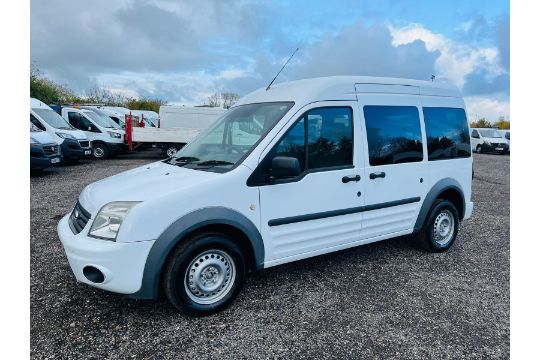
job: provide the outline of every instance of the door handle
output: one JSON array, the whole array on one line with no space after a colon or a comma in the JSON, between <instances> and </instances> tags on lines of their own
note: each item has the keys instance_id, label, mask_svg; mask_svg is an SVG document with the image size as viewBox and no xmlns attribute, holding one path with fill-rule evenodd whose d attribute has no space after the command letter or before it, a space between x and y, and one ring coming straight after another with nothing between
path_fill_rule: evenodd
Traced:
<instances>
[{"instance_id":1,"label":"door handle","mask_svg":"<svg viewBox=\"0 0 540 360\"><path fill-rule=\"evenodd\" d=\"M376 173L371 173L369 177L373 180L373 179L380 178L385 178L386 175L385 172L378 172Z\"/></svg>"},{"instance_id":2,"label":"door handle","mask_svg":"<svg viewBox=\"0 0 540 360\"><path fill-rule=\"evenodd\" d=\"M356 182L360 181L361 178L360 175L357 175L353 176L345 176L342 178L342 182L345 183L347 183L351 181L355 181Z\"/></svg>"}]
</instances>

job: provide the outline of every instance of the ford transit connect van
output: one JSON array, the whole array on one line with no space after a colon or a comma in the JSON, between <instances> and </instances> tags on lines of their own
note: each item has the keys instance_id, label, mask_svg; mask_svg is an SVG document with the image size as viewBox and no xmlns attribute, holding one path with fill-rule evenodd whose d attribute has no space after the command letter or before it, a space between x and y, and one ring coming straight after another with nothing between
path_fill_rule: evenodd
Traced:
<instances>
[{"instance_id":1,"label":"ford transit connect van","mask_svg":"<svg viewBox=\"0 0 540 360\"><path fill-rule=\"evenodd\" d=\"M327 77L276 84L268 90L258 90L244 97L172 158L136 168L89 185L82 191L72 211L58 223L58 233L74 275L78 281L106 290L142 299L152 299L163 293L177 309L199 314L215 312L230 304L240 291L246 271L265 268L360 245L413 233L424 248L432 252L446 251L455 242L461 220L470 218L473 207L471 200L472 163L468 123L463 99L456 87L430 82L400 79L364 77Z\"/></svg>"}]
</instances>

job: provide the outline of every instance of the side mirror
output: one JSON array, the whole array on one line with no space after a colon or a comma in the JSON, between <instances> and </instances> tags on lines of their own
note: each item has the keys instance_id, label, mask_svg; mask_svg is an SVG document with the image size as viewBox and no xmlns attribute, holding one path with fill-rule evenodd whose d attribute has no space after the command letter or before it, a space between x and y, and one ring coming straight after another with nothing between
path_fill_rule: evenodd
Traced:
<instances>
[{"instance_id":1,"label":"side mirror","mask_svg":"<svg viewBox=\"0 0 540 360\"><path fill-rule=\"evenodd\" d=\"M280 156L272 158L272 162L271 173L274 179L295 177L300 174L300 165L298 159L293 157L285 157Z\"/></svg>"}]
</instances>

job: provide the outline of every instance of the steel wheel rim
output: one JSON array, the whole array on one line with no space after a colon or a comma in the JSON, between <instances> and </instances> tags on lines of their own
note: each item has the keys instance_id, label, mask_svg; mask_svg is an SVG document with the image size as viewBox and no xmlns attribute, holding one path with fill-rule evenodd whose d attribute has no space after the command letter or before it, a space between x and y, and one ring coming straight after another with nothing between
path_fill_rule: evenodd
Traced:
<instances>
[{"instance_id":1,"label":"steel wheel rim","mask_svg":"<svg viewBox=\"0 0 540 360\"><path fill-rule=\"evenodd\" d=\"M231 290L236 277L236 271L235 264L230 255L222 250L212 249L201 253L192 260L187 269L184 278L184 287L189 298L196 303L206 305L216 303L225 297Z\"/></svg>"},{"instance_id":2,"label":"steel wheel rim","mask_svg":"<svg viewBox=\"0 0 540 360\"><path fill-rule=\"evenodd\" d=\"M435 240L439 245L443 246L449 243L453 237L455 230L455 220L454 216L451 212L447 210L442 210L437 216L434 222L433 229L433 235Z\"/></svg>"},{"instance_id":3,"label":"steel wheel rim","mask_svg":"<svg viewBox=\"0 0 540 360\"><path fill-rule=\"evenodd\" d=\"M100 158L104 156L104 149L100 147L95 147L94 150L94 156L98 158Z\"/></svg>"},{"instance_id":4,"label":"steel wheel rim","mask_svg":"<svg viewBox=\"0 0 540 360\"><path fill-rule=\"evenodd\" d=\"M167 156L169 157L173 157L177 152L176 148L172 147L171 147L167 149Z\"/></svg>"}]
</instances>

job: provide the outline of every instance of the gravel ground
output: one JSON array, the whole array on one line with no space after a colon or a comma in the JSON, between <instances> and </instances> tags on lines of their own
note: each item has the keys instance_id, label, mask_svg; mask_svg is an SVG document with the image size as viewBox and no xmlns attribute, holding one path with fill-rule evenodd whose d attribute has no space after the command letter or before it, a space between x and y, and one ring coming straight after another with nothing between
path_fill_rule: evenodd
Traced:
<instances>
[{"instance_id":1,"label":"gravel ground","mask_svg":"<svg viewBox=\"0 0 540 360\"><path fill-rule=\"evenodd\" d=\"M85 358L103 359L234 358L346 358L385 359L509 358L509 178L510 156L474 154L475 179L473 185L475 208L472 219L462 224L458 239L450 251L440 254L426 253L416 248L407 237L368 245L268 269L249 275L239 298L225 311L209 317L192 318L176 312L166 301L137 301L75 283L56 233L57 221L71 209L84 186L99 179L156 160L155 153L145 152L102 161L85 161L78 164L49 170L31 180L31 356L36 359Z\"/></svg>"}]
</instances>

